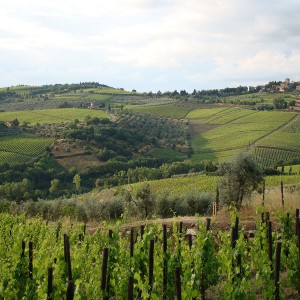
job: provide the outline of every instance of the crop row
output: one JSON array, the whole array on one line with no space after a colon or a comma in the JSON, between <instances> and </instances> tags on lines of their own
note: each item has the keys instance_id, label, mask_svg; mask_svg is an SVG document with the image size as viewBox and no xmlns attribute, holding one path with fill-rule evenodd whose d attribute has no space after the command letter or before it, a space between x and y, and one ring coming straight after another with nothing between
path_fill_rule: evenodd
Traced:
<instances>
[{"instance_id":1,"label":"crop row","mask_svg":"<svg viewBox=\"0 0 300 300\"><path fill-rule=\"evenodd\" d=\"M46 147L50 145L54 140L53 138L42 138L34 136L28 135L16 135L14 136L0 137L0 150L2 155L0 157L0 162L17 163L24 162L28 161L28 158L33 158L39 155L45 151Z\"/></svg>"},{"instance_id":2,"label":"crop row","mask_svg":"<svg viewBox=\"0 0 300 300\"><path fill-rule=\"evenodd\" d=\"M253 153L257 158L259 162L261 162L262 166L267 167L274 166L280 163L280 162L284 162L294 158L300 158L300 152L284 150L284 149L265 148L263 147L255 147Z\"/></svg>"},{"instance_id":3,"label":"crop row","mask_svg":"<svg viewBox=\"0 0 300 300\"><path fill-rule=\"evenodd\" d=\"M162 105L156 106L153 105L149 106L133 106L130 108L134 111L136 111L144 114L148 114L161 116L171 118L176 118L181 119L186 117L186 115L194 108L180 106L176 105Z\"/></svg>"},{"instance_id":4,"label":"crop row","mask_svg":"<svg viewBox=\"0 0 300 300\"><path fill-rule=\"evenodd\" d=\"M73 108L62 108L60 109L50 109L23 111L8 112L4 112L0 113L0 120L4 122L11 121L17 118L20 123L27 122L32 124L43 123L52 123L67 122L71 122L75 120L75 119L82 120L87 116L103 118L110 118L109 114L102 110L77 109Z\"/></svg>"},{"instance_id":5,"label":"crop row","mask_svg":"<svg viewBox=\"0 0 300 300\"><path fill-rule=\"evenodd\" d=\"M238 216L233 215L231 231L219 232L214 236L209 219L205 225L200 219L194 230L189 232L182 222L169 228L165 225L156 224L122 230L120 222L111 228L102 223L97 232L91 235L86 233L84 226L62 228L60 223L54 228L46 226L41 220L26 220L22 217L15 217L5 214L1 214L0 250L1 269L0 288L2 299L96 299L100 298L105 299L198 299L206 296L225 299L282 299L287 288L292 297L296 297L300 290L300 249L297 245L300 241L299 210L295 217L291 215L278 214L277 218L281 225L281 236L279 241L276 232L272 230L273 221L268 214L262 214L262 219L257 221L257 228L252 236L245 235L240 225Z\"/></svg>"}]
</instances>

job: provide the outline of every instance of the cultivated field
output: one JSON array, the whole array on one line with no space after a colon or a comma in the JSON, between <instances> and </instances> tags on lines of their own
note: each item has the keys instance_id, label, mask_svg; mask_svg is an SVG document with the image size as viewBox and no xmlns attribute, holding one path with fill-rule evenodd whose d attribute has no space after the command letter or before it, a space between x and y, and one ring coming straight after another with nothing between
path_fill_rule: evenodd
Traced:
<instances>
[{"instance_id":1,"label":"cultivated field","mask_svg":"<svg viewBox=\"0 0 300 300\"><path fill-rule=\"evenodd\" d=\"M165 179L150 181L148 182L154 194L161 194L165 191L169 191L171 195L182 195L186 194L190 191L205 192L211 192L215 193L217 186L218 181L220 177L216 176L199 175L197 176L190 175L190 177L186 176L182 177L177 177ZM266 188L280 187L280 183L282 180L285 186L294 185L300 185L300 174L295 174L293 175L284 175L266 176ZM143 185L143 183L136 183L129 186L135 192L139 186Z\"/></svg>"},{"instance_id":2,"label":"cultivated field","mask_svg":"<svg viewBox=\"0 0 300 300\"><path fill-rule=\"evenodd\" d=\"M69 122L73 122L75 119L82 120L87 116L103 118L110 118L110 115L106 112L102 110L94 110L74 108L62 108L58 109L54 109L34 110L21 111L9 112L0 112L0 120L6 122L11 121L17 118L21 125L24 121L34 125L38 123L50 123Z\"/></svg>"},{"instance_id":3,"label":"cultivated field","mask_svg":"<svg viewBox=\"0 0 300 300\"><path fill-rule=\"evenodd\" d=\"M275 111L271 112L265 111L255 111L236 108L228 108L224 109L214 109L196 110L186 115L190 121L193 135L192 138L192 144L194 152L193 159L198 160L204 159L219 160L223 160L230 159L234 153L244 150L261 138L278 129L296 115L295 113L279 112ZM201 131L202 127L206 127L206 131ZM211 130L208 129L211 124Z\"/></svg>"},{"instance_id":4,"label":"cultivated field","mask_svg":"<svg viewBox=\"0 0 300 300\"><path fill-rule=\"evenodd\" d=\"M149 106L133 106L127 107L134 111L146 114L150 114L155 115L172 118L176 118L180 119L185 118L188 113L193 109L189 107L180 106L176 105L153 105Z\"/></svg>"},{"instance_id":5,"label":"cultivated field","mask_svg":"<svg viewBox=\"0 0 300 300\"><path fill-rule=\"evenodd\" d=\"M4 137L0 137L0 163L7 163L11 164L24 163L36 157L44 152L47 146L51 146L49 145L55 140L51 138L43 138L30 135L25 135L20 135Z\"/></svg>"}]
</instances>

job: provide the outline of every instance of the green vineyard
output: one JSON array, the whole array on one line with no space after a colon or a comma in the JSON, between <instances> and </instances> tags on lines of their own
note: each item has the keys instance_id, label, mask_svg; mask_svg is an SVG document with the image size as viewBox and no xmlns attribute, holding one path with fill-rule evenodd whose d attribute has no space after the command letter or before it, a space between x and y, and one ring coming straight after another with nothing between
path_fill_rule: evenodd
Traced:
<instances>
[{"instance_id":1,"label":"green vineyard","mask_svg":"<svg viewBox=\"0 0 300 300\"><path fill-rule=\"evenodd\" d=\"M54 140L53 138L44 138L28 135L23 134L21 135L10 136L4 137L0 137L0 163L5 163L14 164L27 162L32 159L45 152L46 147L50 145Z\"/></svg>"},{"instance_id":2,"label":"green vineyard","mask_svg":"<svg viewBox=\"0 0 300 300\"><path fill-rule=\"evenodd\" d=\"M18 119L20 123L27 122L31 124L44 123L72 122L77 119L82 121L87 116L103 118L110 118L110 115L106 112L102 110L77 109L75 108L62 108L60 109L52 109L34 110L26 111L4 112L0 112L0 121L8 122L13 120Z\"/></svg>"},{"instance_id":3,"label":"green vineyard","mask_svg":"<svg viewBox=\"0 0 300 300\"><path fill-rule=\"evenodd\" d=\"M130 109L137 112L165 117L182 119L186 117L186 116L193 108L174 105L161 105L153 106L155 105L149 106L130 106Z\"/></svg>"},{"instance_id":4,"label":"green vineyard","mask_svg":"<svg viewBox=\"0 0 300 300\"><path fill-rule=\"evenodd\" d=\"M28 219L1 214L0 250L0 299L7 299L181 299L253 299L284 299L287 292L289 299L298 299L300 291L300 253L297 245L300 241L299 210L296 216L277 213L277 219L272 218L265 212L257 221L257 229L251 234L244 233L237 215L232 216L231 230L217 232L209 220L199 219L192 232L183 222L176 222L170 227L155 222L151 225L143 225L138 228L127 228L120 222L113 225L101 224L95 234L88 234L84 225L62 227L60 222L53 227L45 225L41 219ZM281 225L281 238L277 237L278 232L272 229L275 222Z\"/></svg>"},{"instance_id":5,"label":"green vineyard","mask_svg":"<svg viewBox=\"0 0 300 300\"><path fill-rule=\"evenodd\" d=\"M292 159L300 159L300 151L292 151L281 149L262 147L255 147L253 152L252 152L255 156L257 161L261 166L266 167L273 167L284 164L284 162L288 161Z\"/></svg>"}]
</instances>

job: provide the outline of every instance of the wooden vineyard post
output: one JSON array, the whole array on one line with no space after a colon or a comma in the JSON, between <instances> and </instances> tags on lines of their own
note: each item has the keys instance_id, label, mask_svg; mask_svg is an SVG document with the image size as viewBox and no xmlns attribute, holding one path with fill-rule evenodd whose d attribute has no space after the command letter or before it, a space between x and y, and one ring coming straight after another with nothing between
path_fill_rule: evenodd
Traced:
<instances>
[{"instance_id":1,"label":"wooden vineyard post","mask_svg":"<svg viewBox=\"0 0 300 300\"><path fill-rule=\"evenodd\" d=\"M128 284L127 299L129 300L133 300L134 298L134 292L133 294L134 286L134 276L132 275L129 276Z\"/></svg>"},{"instance_id":2,"label":"wooden vineyard post","mask_svg":"<svg viewBox=\"0 0 300 300\"><path fill-rule=\"evenodd\" d=\"M236 232L236 228L234 225L232 228L231 241L231 245L232 249L234 249L236 244L236 238L237 234Z\"/></svg>"},{"instance_id":3,"label":"wooden vineyard post","mask_svg":"<svg viewBox=\"0 0 300 300\"><path fill-rule=\"evenodd\" d=\"M213 216L216 216L219 209L219 191L218 186L216 190L216 195L215 202L213 202Z\"/></svg>"},{"instance_id":4,"label":"wooden vineyard post","mask_svg":"<svg viewBox=\"0 0 300 300\"><path fill-rule=\"evenodd\" d=\"M299 259L300 257L300 224L299 213L299 209L296 209L296 232L298 239L298 243Z\"/></svg>"},{"instance_id":5,"label":"wooden vineyard post","mask_svg":"<svg viewBox=\"0 0 300 300\"><path fill-rule=\"evenodd\" d=\"M74 289L74 284L73 280L68 280L67 290L66 295L66 300L73 300L74 298L74 293L75 287Z\"/></svg>"},{"instance_id":6,"label":"wooden vineyard post","mask_svg":"<svg viewBox=\"0 0 300 300\"><path fill-rule=\"evenodd\" d=\"M70 246L69 237L66 233L64 236L64 243L65 259L67 264L68 274L68 283L66 297L67 300L73 300L74 296L74 291L75 289L73 280L72 275L71 261L70 252Z\"/></svg>"},{"instance_id":7,"label":"wooden vineyard post","mask_svg":"<svg viewBox=\"0 0 300 300\"><path fill-rule=\"evenodd\" d=\"M134 253L134 228L131 228L130 231L130 258L132 258Z\"/></svg>"},{"instance_id":8,"label":"wooden vineyard post","mask_svg":"<svg viewBox=\"0 0 300 300\"><path fill-rule=\"evenodd\" d=\"M237 265L239 272L237 276L239 278L241 278L242 274L242 257L241 253L238 253L237 256Z\"/></svg>"},{"instance_id":9,"label":"wooden vineyard post","mask_svg":"<svg viewBox=\"0 0 300 300\"><path fill-rule=\"evenodd\" d=\"M110 275L112 274L108 273L107 277L107 281L106 286L107 294L108 296L104 299L109 299L110 293ZM113 232L110 228L108 233L109 243L112 238L113 236Z\"/></svg>"},{"instance_id":10,"label":"wooden vineyard post","mask_svg":"<svg viewBox=\"0 0 300 300\"><path fill-rule=\"evenodd\" d=\"M268 241L268 253L270 262L271 270L273 270L273 249L272 232L272 222L270 221L268 221L268 229L267 233Z\"/></svg>"},{"instance_id":11,"label":"wooden vineyard post","mask_svg":"<svg viewBox=\"0 0 300 300\"><path fill-rule=\"evenodd\" d=\"M65 247L66 255L66 259L68 270L68 276L69 280L73 280L72 275L71 260L70 253L70 249L69 236L67 235L65 235Z\"/></svg>"},{"instance_id":12,"label":"wooden vineyard post","mask_svg":"<svg viewBox=\"0 0 300 300\"><path fill-rule=\"evenodd\" d=\"M280 298L280 288L279 284L280 274L280 265L281 247L281 242L277 242L276 248L275 259L275 300L279 300Z\"/></svg>"},{"instance_id":13,"label":"wooden vineyard post","mask_svg":"<svg viewBox=\"0 0 300 300\"><path fill-rule=\"evenodd\" d=\"M299 221L299 209L296 209L295 222L295 232L296 236L297 236L300 229L299 226L300 226Z\"/></svg>"},{"instance_id":14,"label":"wooden vineyard post","mask_svg":"<svg viewBox=\"0 0 300 300\"><path fill-rule=\"evenodd\" d=\"M47 294L47 300L53 300L52 296L53 290L53 268L51 267L49 268L48 269L48 277Z\"/></svg>"},{"instance_id":15,"label":"wooden vineyard post","mask_svg":"<svg viewBox=\"0 0 300 300\"><path fill-rule=\"evenodd\" d=\"M210 229L211 223L211 219L210 218L206 218L206 234Z\"/></svg>"},{"instance_id":16,"label":"wooden vineyard post","mask_svg":"<svg viewBox=\"0 0 300 300\"><path fill-rule=\"evenodd\" d=\"M270 212L266 212L266 221L265 219L266 223L267 225L270 220Z\"/></svg>"},{"instance_id":17,"label":"wooden vineyard post","mask_svg":"<svg viewBox=\"0 0 300 300\"><path fill-rule=\"evenodd\" d=\"M24 258L25 257L25 253L26 243L23 239L22 244L22 249L21 258Z\"/></svg>"},{"instance_id":18,"label":"wooden vineyard post","mask_svg":"<svg viewBox=\"0 0 300 300\"><path fill-rule=\"evenodd\" d=\"M67 241L66 242L67 236L67 234L64 234L64 254L65 262L67 262L67 249L66 251L67 245L66 247Z\"/></svg>"},{"instance_id":19,"label":"wooden vineyard post","mask_svg":"<svg viewBox=\"0 0 300 300\"><path fill-rule=\"evenodd\" d=\"M33 243L31 240L29 243L29 279L31 279L32 281L33 277Z\"/></svg>"},{"instance_id":20,"label":"wooden vineyard post","mask_svg":"<svg viewBox=\"0 0 300 300\"><path fill-rule=\"evenodd\" d=\"M164 300L167 299L166 292L167 294L167 286L168 272L167 265L168 267L167 256L167 226L165 223L163 226L163 298Z\"/></svg>"},{"instance_id":21,"label":"wooden vineyard post","mask_svg":"<svg viewBox=\"0 0 300 300\"><path fill-rule=\"evenodd\" d=\"M175 268L175 283L176 295L176 299L178 300L182 300L181 285L181 276L180 272L181 274L180 267L178 266L176 267Z\"/></svg>"},{"instance_id":22,"label":"wooden vineyard post","mask_svg":"<svg viewBox=\"0 0 300 300\"><path fill-rule=\"evenodd\" d=\"M188 234L187 236L188 240L189 249L191 249L193 244L192 234Z\"/></svg>"},{"instance_id":23,"label":"wooden vineyard post","mask_svg":"<svg viewBox=\"0 0 300 300\"><path fill-rule=\"evenodd\" d=\"M143 238L144 233L145 225L141 225L140 227L140 231L141 239L143 239Z\"/></svg>"},{"instance_id":24,"label":"wooden vineyard post","mask_svg":"<svg viewBox=\"0 0 300 300\"><path fill-rule=\"evenodd\" d=\"M263 180L262 193L262 207L264 207L265 201L265 180Z\"/></svg>"},{"instance_id":25,"label":"wooden vineyard post","mask_svg":"<svg viewBox=\"0 0 300 300\"><path fill-rule=\"evenodd\" d=\"M239 217L236 217L235 220L235 229L236 239L235 237L236 241L239 237Z\"/></svg>"},{"instance_id":26,"label":"wooden vineyard post","mask_svg":"<svg viewBox=\"0 0 300 300\"><path fill-rule=\"evenodd\" d=\"M282 204L283 209L284 207L284 190L283 181L281 181L281 192Z\"/></svg>"},{"instance_id":27,"label":"wooden vineyard post","mask_svg":"<svg viewBox=\"0 0 300 300\"><path fill-rule=\"evenodd\" d=\"M153 285L153 278L154 262L154 239L152 239L150 240L149 253L149 280L150 292L150 296L151 294L151 293Z\"/></svg>"},{"instance_id":28,"label":"wooden vineyard post","mask_svg":"<svg viewBox=\"0 0 300 300\"><path fill-rule=\"evenodd\" d=\"M108 252L109 252L107 247L103 249L102 269L101 289L102 293L105 294L107 286L107 278L108 260ZM103 298L105 299L109 299L108 298L104 296Z\"/></svg>"}]
</instances>

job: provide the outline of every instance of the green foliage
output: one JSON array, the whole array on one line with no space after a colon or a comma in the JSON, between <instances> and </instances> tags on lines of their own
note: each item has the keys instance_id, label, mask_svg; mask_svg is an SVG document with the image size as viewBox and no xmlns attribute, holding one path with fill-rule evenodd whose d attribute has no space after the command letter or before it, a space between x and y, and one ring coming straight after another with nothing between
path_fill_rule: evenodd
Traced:
<instances>
[{"instance_id":1,"label":"green foliage","mask_svg":"<svg viewBox=\"0 0 300 300\"><path fill-rule=\"evenodd\" d=\"M79 192L79 191L81 184L81 178L79 174L75 174L74 178L73 179L73 183L75 186L77 192Z\"/></svg>"},{"instance_id":2,"label":"green foliage","mask_svg":"<svg viewBox=\"0 0 300 300\"><path fill-rule=\"evenodd\" d=\"M242 228L238 228L238 237L233 248L229 231L221 231L216 235L210 230L206 231L205 224L199 219L196 235L192 237L192 245L187 241L185 225L181 232L176 221L167 231L167 245L165 253L163 249L163 234L161 224L155 223L145 226L143 236L138 228L132 228L134 239L133 255L131 257L129 249L130 231L123 230L124 224L119 221L109 226L105 223L100 223L99 228L92 234L86 234L82 224L68 225L62 226L61 222L49 227L39 218L26 220L24 216L15 216L1 213L0 218L0 249L1 271L0 284L1 296L6 299L45 299L47 295L47 267L53 267L53 299L65 299L67 277L67 267L64 255L64 234L68 235L70 239L72 272L75 285L75 299L95 299L106 296L116 299L126 299L128 279L130 275L134 275L134 297L144 299L161 299L164 291L168 299L175 299L174 268L180 265L182 300L214 298L229 300L234 299L274 299L274 287L273 270L269 258L265 223L258 223L254 239L245 239L242 233ZM283 291L287 289L291 298L296 299L299 287L299 252L294 234L289 237L285 235L282 241L283 249L289 249L289 255L285 255L283 251L281 272L285 273L280 276L281 297L283 297ZM109 296L108 290L102 292L100 283L103 275L101 269L104 247L109 249L108 254ZM149 285L149 247L154 240L153 285ZM28 246L29 241L33 242L33 280L28 278L29 251ZM167 265L167 288L163 290L163 266ZM286 227L286 220L281 224ZM23 254L22 242L25 246ZM241 264L237 263L239 256ZM276 232L272 235L275 239Z\"/></svg>"},{"instance_id":3,"label":"green foliage","mask_svg":"<svg viewBox=\"0 0 300 300\"><path fill-rule=\"evenodd\" d=\"M144 114L158 115L159 116L177 118L181 119L186 117L185 116L194 108L175 105L164 105L158 106L154 105L148 106L131 106L130 109Z\"/></svg>"},{"instance_id":4,"label":"green foliage","mask_svg":"<svg viewBox=\"0 0 300 300\"><path fill-rule=\"evenodd\" d=\"M19 134L21 135L16 135L10 136L0 137L0 163L5 163L14 164L28 162L28 160L32 160L41 154L45 153L46 147L50 145L54 140L53 138L43 138L32 135Z\"/></svg>"},{"instance_id":5,"label":"green foliage","mask_svg":"<svg viewBox=\"0 0 300 300\"><path fill-rule=\"evenodd\" d=\"M60 109L53 109L31 110L26 110L10 112L5 112L1 113L1 120L5 121L9 121L14 117L18 119L20 123L26 122L30 122L30 124L45 123L73 122L77 119L78 120L83 121L88 115L92 118L106 118L110 119L109 114L102 110L96 110L68 108L62 108Z\"/></svg>"},{"instance_id":6,"label":"green foliage","mask_svg":"<svg viewBox=\"0 0 300 300\"><path fill-rule=\"evenodd\" d=\"M234 207L240 208L243 200L245 196L258 188L258 185L263 181L262 171L253 158L250 154L240 154L230 163L222 165L222 169L223 175L219 182L219 186L221 198L224 204L228 204L233 203Z\"/></svg>"},{"instance_id":7,"label":"green foliage","mask_svg":"<svg viewBox=\"0 0 300 300\"><path fill-rule=\"evenodd\" d=\"M273 103L275 108L278 109L286 109L287 107L287 102L283 99L285 98L277 97L279 98L274 98Z\"/></svg>"},{"instance_id":8,"label":"green foliage","mask_svg":"<svg viewBox=\"0 0 300 300\"><path fill-rule=\"evenodd\" d=\"M150 186L147 182L137 189L136 196L137 200L137 204L140 208L141 214L146 218L147 218L153 213L155 205L155 200L153 197Z\"/></svg>"}]
</instances>

